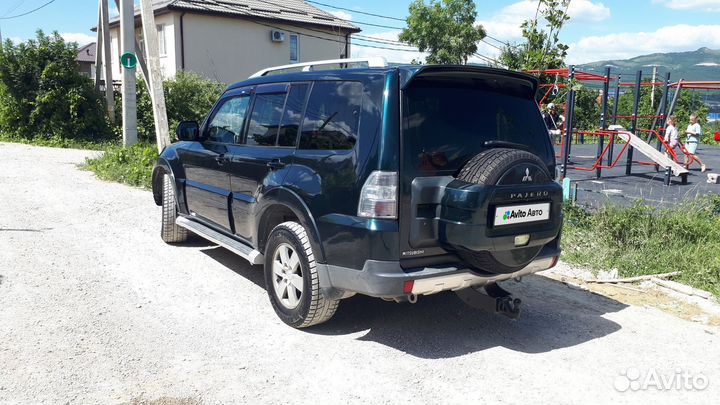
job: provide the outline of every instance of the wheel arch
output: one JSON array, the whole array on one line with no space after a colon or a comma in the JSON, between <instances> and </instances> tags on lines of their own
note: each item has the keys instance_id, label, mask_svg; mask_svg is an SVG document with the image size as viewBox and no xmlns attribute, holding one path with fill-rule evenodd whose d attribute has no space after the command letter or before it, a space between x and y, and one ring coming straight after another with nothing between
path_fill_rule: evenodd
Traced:
<instances>
[{"instance_id":1,"label":"wheel arch","mask_svg":"<svg viewBox=\"0 0 720 405\"><path fill-rule=\"evenodd\" d=\"M314 218L307 205L300 196L291 190L283 187L277 187L266 193L259 202L260 207L256 216L256 234L254 239L257 241L257 249L264 253L269 235L273 228L283 222L290 220L295 220L301 224L305 229L314 252L316 261L320 263L325 263L325 256L319 236L319 232Z\"/></svg>"},{"instance_id":2,"label":"wheel arch","mask_svg":"<svg viewBox=\"0 0 720 405\"><path fill-rule=\"evenodd\" d=\"M171 145L159 156L152 172L151 182L154 201L158 205L162 205L163 181L164 174L168 174L172 179L172 183L175 188L175 194L181 209L185 206L184 202L185 200L183 190L179 182L183 181L185 177L183 169L178 157L175 145Z\"/></svg>"}]
</instances>

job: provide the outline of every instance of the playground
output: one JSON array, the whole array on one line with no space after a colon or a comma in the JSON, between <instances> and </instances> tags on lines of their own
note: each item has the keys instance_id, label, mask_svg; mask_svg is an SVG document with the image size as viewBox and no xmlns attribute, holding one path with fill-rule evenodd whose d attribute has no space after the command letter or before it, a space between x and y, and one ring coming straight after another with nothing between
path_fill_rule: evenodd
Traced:
<instances>
[{"instance_id":1,"label":"playground","mask_svg":"<svg viewBox=\"0 0 720 405\"><path fill-rule=\"evenodd\" d=\"M528 72L554 77L554 83L545 83L540 86L544 94L539 103L542 108L551 97L564 98L564 119L558 134L553 135L557 162L557 177L566 189L566 198L584 205L597 206L608 200L624 205L640 200L650 205L674 204L711 193L720 194L720 185L717 179L720 169L720 147L701 142L710 138L720 141L720 133L710 134L705 130L695 156L685 146L684 126L680 128L681 138L678 149L670 147L664 133L667 119L673 114L682 91L720 91L720 82L680 80L672 83L668 72L662 82L653 77L651 81L643 80L643 71L637 71L632 82L623 82L621 74L613 75L610 67L606 67L604 75L580 71L571 66L563 69L536 70ZM602 86L596 99L601 111L596 129L577 128L574 119L576 104L576 83L594 83ZM640 115L641 88L651 86L662 91L655 113L651 115ZM618 112L621 91L633 93L632 111ZM708 169L703 172L696 156L701 159ZM651 122L649 126L641 127L640 122ZM619 125L619 120L627 126Z\"/></svg>"},{"instance_id":2,"label":"playground","mask_svg":"<svg viewBox=\"0 0 720 405\"><path fill-rule=\"evenodd\" d=\"M656 171L654 165L633 164L631 175L626 175L626 165L618 163L615 167L602 169L600 178L597 178L595 170L589 171L568 169L566 177L570 180L573 195L577 192L577 201L584 205L597 206L608 200L624 205L640 199L651 205L676 204L690 198L694 198L711 193L720 194L720 184L707 183L708 173L720 173L720 147L701 144L697 152L709 170L702 173L698 164L691 166L685 184L677 176L671 176L669 185L665 184L666 174L664 170ZM568 164L574 167L591 167L596 161L597 144L574 144ZM556 146L556 154L561 154L561 146ZM619 145L620 150L625 145Z\"/></svg>"}]
</instances>

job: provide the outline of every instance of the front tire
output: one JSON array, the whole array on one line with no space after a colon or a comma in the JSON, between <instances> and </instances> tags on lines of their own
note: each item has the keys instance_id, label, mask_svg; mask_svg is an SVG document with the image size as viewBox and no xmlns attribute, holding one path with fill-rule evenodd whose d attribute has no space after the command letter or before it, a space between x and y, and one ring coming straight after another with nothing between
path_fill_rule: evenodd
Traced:
<instances>
[{"instance_id":1,"label":"front tire","mask_svg":"<svg viewBox=\"0 0 720 405\"><path fill-rule=\"evenodd\" d=\"M325 298L319 284L319 279L314 256L308 237L304 228L296 222L289 221L276 226L270 234L265 252L265 267L264 272L267 292L274 310L280 319L285 323L295 328L303 328L319 324L328 320L333 316L337 309L339 301Z\"/></svg>"},{"instance_id":2,"label":"front tire","mask_svg":"<svg viewBox=\"0 0 720 405\"><path fill-rule=\"evenodd\" d=\"M179 243L187 240L187 229L181 227L176 224L175 221L178 215L176 196L172 183L172 179L168 174L164 174L163 181L162 207L161 230L161 237L164 242L169 243Z\"/></svg>"}]
</instances>

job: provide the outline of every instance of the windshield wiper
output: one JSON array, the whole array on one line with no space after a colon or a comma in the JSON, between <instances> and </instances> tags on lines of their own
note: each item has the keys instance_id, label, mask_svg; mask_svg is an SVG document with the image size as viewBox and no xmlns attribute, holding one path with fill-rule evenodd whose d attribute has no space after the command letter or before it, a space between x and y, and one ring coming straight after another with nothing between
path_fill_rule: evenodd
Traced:
<instances>
[{"instance_id":1,"label":"windshield wiper","mask_svg":"<svg viewBox=\"0 0 720 405\"><path fill-rule=\"evenodd\" d=\"M519 149L523 150L530 151L530 147L527 145L507 141L495 140L488 140L483 143L484 146L489 147L505 147Z\"/></svg>"}]
</instances>

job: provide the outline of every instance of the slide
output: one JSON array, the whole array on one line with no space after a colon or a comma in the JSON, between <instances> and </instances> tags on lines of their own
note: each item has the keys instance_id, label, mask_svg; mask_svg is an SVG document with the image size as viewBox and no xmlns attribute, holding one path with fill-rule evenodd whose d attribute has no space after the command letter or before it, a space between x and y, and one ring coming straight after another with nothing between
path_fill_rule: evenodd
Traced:
<instances>
[{"instance_id":1,"label":"slide","mask_svg":"<svg viewBox=\"0 0 720 405\"><path fill-rule=\"evenodd\" d=\"M662 152L658 151L655 147L649 144L642 139L628 131L618 131L618 136L626 142L630 143L635 149L649 158L656 163L662 168L670 167L673 175L676 176L680 176L688 173L689 171L679 164L668 157Z\"/></svg>"}]
</instances>

